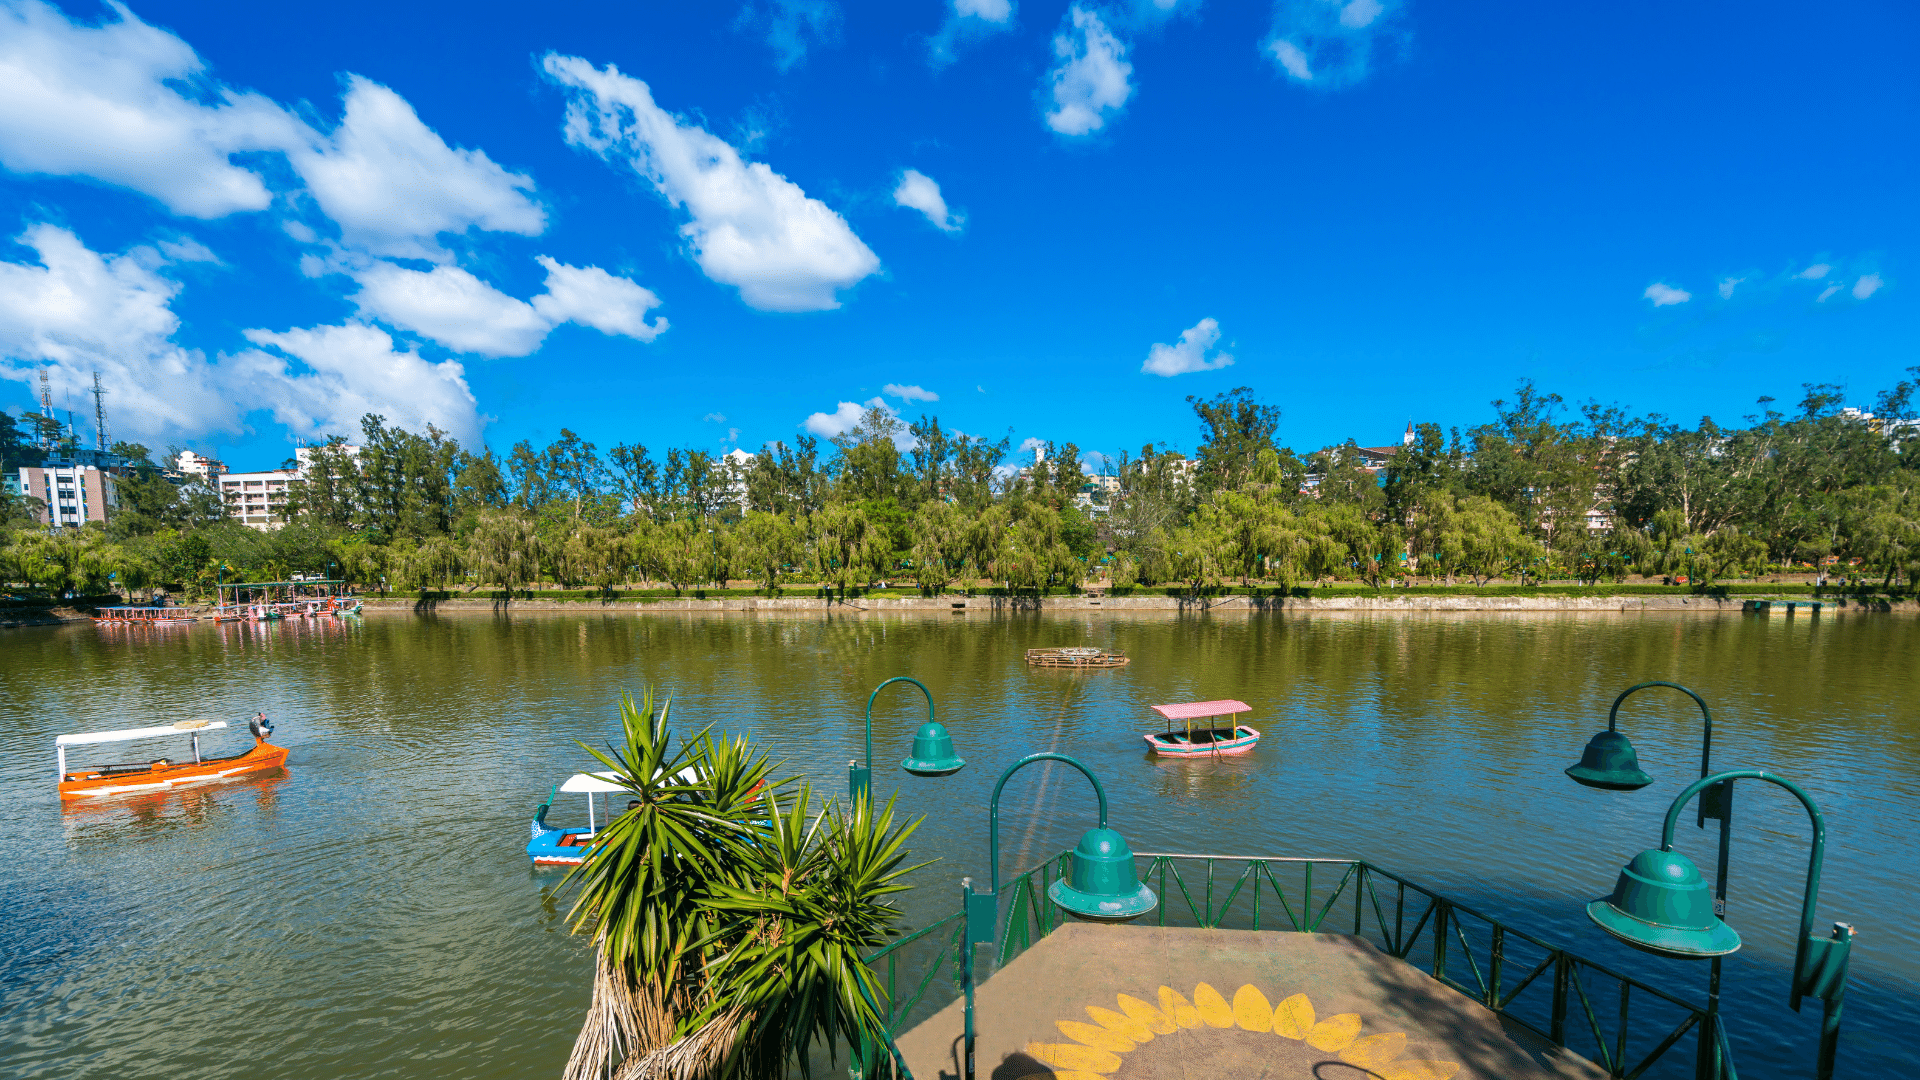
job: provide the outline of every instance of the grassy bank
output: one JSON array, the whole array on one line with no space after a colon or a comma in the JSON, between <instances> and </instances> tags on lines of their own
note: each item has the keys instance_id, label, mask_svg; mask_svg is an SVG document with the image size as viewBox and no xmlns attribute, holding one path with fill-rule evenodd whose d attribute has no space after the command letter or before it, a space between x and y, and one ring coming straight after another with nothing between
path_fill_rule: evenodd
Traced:
<instances>
[{"instance_id":1,"label":"grassy bank","mask_svg":"<svg viewBox=\"0 0 1920 1080\"><path fill-rule=\"evenodd\" d=\"M1670 586L1652 584L1429 586L1375 588L1357 584L1291 588L1225 587L1196 590L1177 587L1135 587L1098 590L985 588L928 592L915 588L851 589L844 595L847 600L895 598L1035 598L1095 595L1116 597L1215 598L1242 596L1264 600L1429 597L1488 598L1523 597L1703 597L1717 599L1772 597L1897 601L1912 599L1906 590L1884 591L1873 588L1818 587L1806 584L1735 583L1722 585ZM600 590L596 589L435 591L362 594L369 597L418 601L471 600L572 602L585 604L644 603L668 600L748 598L819 599L822 603L841 598L838 592L816 587L772 589L742 588Z\"/></svg>"}]
</instances>

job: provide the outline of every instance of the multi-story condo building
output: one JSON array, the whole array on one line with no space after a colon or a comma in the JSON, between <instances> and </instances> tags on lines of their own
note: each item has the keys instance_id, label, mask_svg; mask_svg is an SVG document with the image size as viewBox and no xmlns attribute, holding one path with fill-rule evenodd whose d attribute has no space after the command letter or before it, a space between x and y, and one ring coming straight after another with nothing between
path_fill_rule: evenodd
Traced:
<instances>
[{"instance_id":1,"label":"multi-story condo building","mask_svg":"<svg viewBox=\"0 0 1920 1080\"><path fill-rule=\"evenodd\" d=\"M90 521L105 523L110 509L118 505L112 474L97 466L66 461L50 460L41 465L20 467L10 486L21 495L39 499L44 505L39 515L41 523L48 526L77 528Z\"/></svg>"}]
</instances>

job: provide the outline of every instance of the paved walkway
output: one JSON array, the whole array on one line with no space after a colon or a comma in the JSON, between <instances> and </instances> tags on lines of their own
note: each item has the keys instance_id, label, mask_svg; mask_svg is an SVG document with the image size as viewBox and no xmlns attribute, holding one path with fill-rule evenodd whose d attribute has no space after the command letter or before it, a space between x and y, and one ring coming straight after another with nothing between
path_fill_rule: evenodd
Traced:
<instances>
[{"instance_id":1,"label":"paved walkway","mask_svg":"<svg viewBox=\"0 0 1920 1080\"><path fill-rule=\"evenodd\" d=\"M1041 940L977 988L977 1074L983 1080L1054 1077L1058 1080L1196 1080L1233 1077L1315 1080L1530 1080L1537 1077L1600 1080L1606 1075L1590 1062L1558 1048L1360 939L1343 935L1067 924ZM964 1004L955 1002L898 1040L909 1067L918 1080L958 1077Z\"/></svg>"}]
</instances>

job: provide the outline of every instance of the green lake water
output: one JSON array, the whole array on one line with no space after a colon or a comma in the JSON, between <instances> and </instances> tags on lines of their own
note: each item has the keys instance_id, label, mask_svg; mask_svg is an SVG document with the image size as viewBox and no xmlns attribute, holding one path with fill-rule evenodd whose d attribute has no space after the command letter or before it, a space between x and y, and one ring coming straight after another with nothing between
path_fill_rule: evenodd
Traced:
<instances>
[{"instance_id":1,"label":"green lake water","mask_svg":"<svg viewBox=\"0 0 1920 1080\"><path fill-rule=\"evenodd\" d=\"M108 631L82 624L0 631L0 791L11 814L0 939L0 1075L18 1078L557 1077L588 1000L588 952L565 933L557 873L531 871L523 851L530 814L555 782L592 763L574 741L610 738L618 694L650 682L673 694L677 727L745 732L825 794L842 795L868 691L897 673L925 681L969 766L955 777L919 780L896 769L926 708L912 687L890 689L876 711L874 787L926 821L913 844L928 866L906 904L912 926L952 911L960 876L986 877L986 799L1004 765L1040 749L1074 754L1104 779L1115 824L1139 851L1363 858L1696 1002L1704 998L1705 967L1634 954L1591 927L1581 911L1636 850L1657 845L1666 803L1698 770L1699 713L1685 696L1655 689L1631 698L1621 717L1656 784L1638 793L1593 792L1562 776L1626 685L1661 678L1695 687L1716 709L1715 766L1772 769L1803 784L1823 806L1831 828L1818 927L1843 919L1859 927L1840 1075L1905 1075L1919 1069L1920 933L1908 911L1920 824L1920 621L1884 613L1782 618L1679 614L1030 615L774 616L540 612L510 616L369 614L365 619ZM1748 944L1728 961L1725 1007L1742 1071L1751 1076L1809 1075L1820 1015L1785 1006L1809 831L1802 810L1778 789L1744 782L1737 806L1729 919ZM209 750L245 744L244 716L266 710L291 758L281 774L166 796L130 796L64 809L54 794L54 735L217 716L233 725ZM1002 818L1003 876L1060 851L1093 822L1092 793L1070 768L1033 767L1009 785ZM1244 699L1265 738L1252 756L1211 762L1165 762L1144 753L1152 703L1224 697ZM1027 647L1102 645L1133 657L1127 669L1074 675L1024 667ZM1680 847L1711 869L1714 835L1687 816ZM555 820L585 815L562 795Z\"/></svg>"}]
</instances>

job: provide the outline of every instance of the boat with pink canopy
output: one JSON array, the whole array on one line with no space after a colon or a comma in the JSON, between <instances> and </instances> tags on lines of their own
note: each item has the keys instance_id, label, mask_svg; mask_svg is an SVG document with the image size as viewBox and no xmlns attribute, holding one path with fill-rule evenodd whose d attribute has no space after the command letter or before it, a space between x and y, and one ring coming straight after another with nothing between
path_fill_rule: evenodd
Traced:
<instances>
[{"instance_id":1,"label":"boat with pink canopy","mask_svg":"<svg viewBox=\"0 0 1920 1080\"><path fill-rule=\"evenodd\" d=\"M1252 727L1236 723L1221 727L1209 725L1196 728L1193 721L1250 712L1252 707L1238 700L1223 700L1155 705L1150 707L1168 721L1184 721L1184 729L1143 736L1155 754L1173 757L1188 757L1236 755L1251 752L1262 734Z\"/></svg>"}]
</instances>

